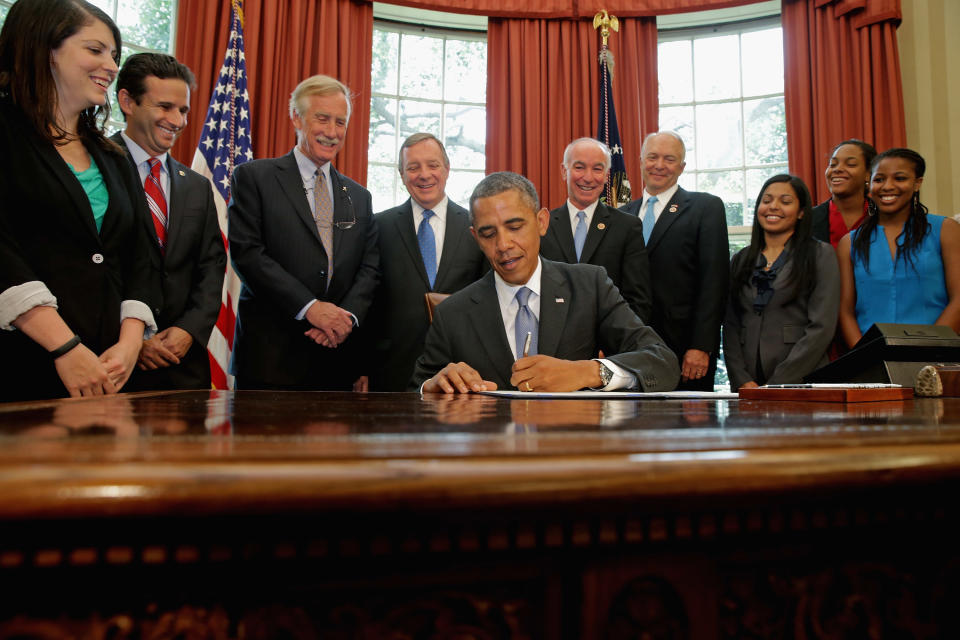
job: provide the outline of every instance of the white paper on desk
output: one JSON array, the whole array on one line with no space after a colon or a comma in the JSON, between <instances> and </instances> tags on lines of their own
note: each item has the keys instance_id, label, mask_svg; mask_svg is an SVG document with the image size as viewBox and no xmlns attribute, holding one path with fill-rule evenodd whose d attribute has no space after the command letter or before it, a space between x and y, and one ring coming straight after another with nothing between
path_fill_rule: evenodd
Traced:
<instances>
[{"instance_id":1,"label":"white paper on desk","mask_svg":"<svg viewBox=\"0 0 960 640\"><path fill-rule=\"evenodd\" d=\"M685 391L653 392L609 391L542 392L528 392L516 390L496 390L494 391L483 391L479 393L500 397L531 399L541 398L546 399L708 399L712 400L723 399L738 399L738 393L728 392Z\"/></svg>"}]
</instances>

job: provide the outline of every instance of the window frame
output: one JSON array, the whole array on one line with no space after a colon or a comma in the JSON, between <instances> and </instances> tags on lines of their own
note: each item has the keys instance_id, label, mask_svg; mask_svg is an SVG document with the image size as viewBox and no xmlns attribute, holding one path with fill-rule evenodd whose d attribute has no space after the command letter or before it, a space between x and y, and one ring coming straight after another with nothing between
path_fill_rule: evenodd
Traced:
<instances>
[{"instance_id":1,"label":"window frame","mask_svg":"<svg viewBox=\"0 0 960 640\"><path fill-rule=\"evenodd\" d=\"M398 106L393 124L394 140L394 156L388 161L367 159L368 177L374 168L389 168L392 176L390 191L393 195L393 201L387 206L382 203L377 203L377 208L384 209L394 207L405 201L408 195L400 179L397 162L400 147L402 143L400 122L401 112L399 105L405 100L414 100L421 103L435 104L440 106L440 130L437 137L446 144L446 116L448 105L477 108L482 108L486 114L487 102L478 102L406 96L400 92L401 74L400 64L403 53L403 35L418 36L439 37L443 39L443 59L446 59L447 41L451 39L463 41L487 42L487 30L473 29L465 29L426 25L415 25L400 21L375 16L374 30L401 34L397 52L397 84L392 92L388 93L371 88L371 103L378 98L393 100ZM484 177L486 168L470 169L457 166L451 162L450 174L475 174L478 181ZM444 63L441 67L441 82L445 84L446 66Z\"/></svg>"},{"instance_id":2,"label":"window frame","mask_svg":"<svg viewBox=\"0 0 960 640\"><path fill-rule=\"evenodd\" d=\"M746 159L747 145L744 107L745 101L781 97L785 99L784 92L743 96L743 69L741 48L738 54L740 61L738 68L739 78L739 97L734 98L698 100L694 91L691 102L658 103L658 109L674 107L692 107L695 115L697 106L716 104L729 104L738 103L742 126L740 131L741 143L740 157L741 161L739 165L722 168L698 169L689 170L695 175L698 183L700 174L723 173L734 171L742 171L744 175L744 216L753 214L746 209L752 195L747 192L746 171L781 168L785 172L789 172L789 159L781 163L765 164L747 164ZM778 10L777 14L753 17L716 24L704 24L697 26L687 26L676 28L658 27L657 44L686 40L693 42L698 38L736 35L778 27L782 29L782 17ZM752 225L728 225L728 235L732 241L745 241L748 245L752 229ZM691 45L690 61L691 77L695 77L694 50ZM694 136L696 136L696 117L693 119Z\"/></svg>"}]
</instances>

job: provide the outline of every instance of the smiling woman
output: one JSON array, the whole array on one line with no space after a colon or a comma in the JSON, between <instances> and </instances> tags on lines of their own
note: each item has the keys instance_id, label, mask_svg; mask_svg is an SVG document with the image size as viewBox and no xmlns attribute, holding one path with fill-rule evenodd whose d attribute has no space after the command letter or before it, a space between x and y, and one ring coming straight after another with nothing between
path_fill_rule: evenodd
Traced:
<instances>
[{"instance_id":1,"label":"smiling woman","mask_svg":"<svg viewBox=\"0 0 960 640\"><path fill-rule=\"evenodd\" d=\"M926 169L925 159L912 149L894 148L879 154L873 164L870 182L870 214L862 226L840 241L838 251L842 281L840 324L845 339L851 348L872 324L881 322L947 325L960 332L960 225L951 219L929 214L920 200L920 189Z\"/></svg>"},{"instance_id":2,"label":"smiling woman","mask_svg":"<svg viewBox=\"0 0 960 640\"><path fill-rule=\"evenodd\" d=\"M793 176L782 174L769 178L761 189L758 197L750 246L735 255L731 265L732 285L723 330L726 365L732 391L767 384L800 383L803 377L827 362L827 350L835 331L839 298L839 283L836 257L830 245L812 238L811 197L803 181Z\"/></svg>"},{"instance_id":3,"label":"smiling woman","mask_svg":"<svg viewBox=\"0 0 960 640\"><path fill-rule=\"evenodd\" d=\"M11 8L0 34L0 199L7 203L0 216L0 349L9 365L0 370L0 400L113 393L123 387L134 368L146 327L156 328L151 310L153 293L145 230L136 217L138 187L122 151L104 137L103 123L110 111L106 93L117 72L121 42L119 31L109 16L84 0L20 0Z\"/></svg>"}]
</instances>

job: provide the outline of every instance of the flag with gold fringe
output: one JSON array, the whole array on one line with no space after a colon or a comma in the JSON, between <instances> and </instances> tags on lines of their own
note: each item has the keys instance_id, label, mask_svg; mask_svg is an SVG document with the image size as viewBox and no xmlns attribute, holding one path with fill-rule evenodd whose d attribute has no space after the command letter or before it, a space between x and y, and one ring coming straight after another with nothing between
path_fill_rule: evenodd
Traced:
<instances>
[{"instance_id":1,"label":"flag with gold fringe","mask_svg":"<svg viewBox=\"0 0 960 640\"><path fill-rule=\"evenodd\" d=\"M599 55L600 73L597 139L605 143L611 150L611 166L603 200L608 206L619 207L631 201L631 188L627 175L612 93L612 82L614 67L614 57L608 46L609 31L619 31L619 20L604 10L594 16L594 29L599 28L602 42Z\"/></svg>"}]
</instances>

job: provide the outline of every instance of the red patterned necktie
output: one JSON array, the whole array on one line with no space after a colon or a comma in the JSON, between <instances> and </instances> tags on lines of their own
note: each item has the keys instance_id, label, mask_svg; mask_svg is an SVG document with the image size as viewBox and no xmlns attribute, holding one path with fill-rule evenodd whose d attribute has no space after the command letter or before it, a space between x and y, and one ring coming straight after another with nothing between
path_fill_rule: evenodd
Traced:
<instances>
[{"instance_id":1,"label":"red patterned necktie","mask_svg":"<svg viewBox=\"0 0 960 640\"><path fill-rule=\"evenodd\" d=\"M147 161L150 165L150 172L145 179L144 188L147 200L151 213L161 252L164 252L167 238L167 206L160 180L160 161L156 158L151 158Z\"/></svg>"}]
</instances>

